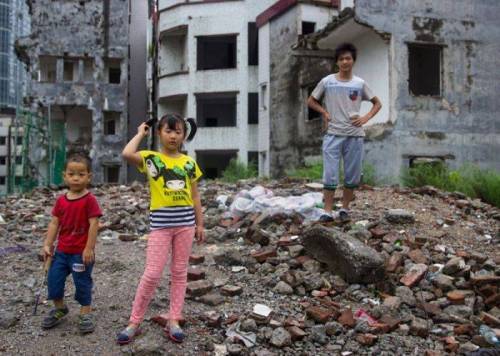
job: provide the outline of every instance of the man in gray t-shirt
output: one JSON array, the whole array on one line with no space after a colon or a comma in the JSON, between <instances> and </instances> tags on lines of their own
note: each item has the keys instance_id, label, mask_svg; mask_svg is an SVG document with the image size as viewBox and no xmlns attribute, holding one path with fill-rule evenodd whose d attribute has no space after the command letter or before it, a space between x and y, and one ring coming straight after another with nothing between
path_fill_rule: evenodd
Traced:
<instances>
[{"instance_id":1,"label":"man in gray t-shirt","mask_svg":"<svg viewBox=\"0 0 500 356\"><path fill-rule=\"evenodd\" d=\"M357 50L352 44L344 43L337 47L335 51L335 61L340 71L325 77L318 83L308 99L307 105L323 115L323 128L326 133L323 140L323 175L325 210L328 214L322 219L327 221L332 219L333 202L336 188L339 182L339 172L340 158L342 157L344 169L344 187L342 203L342 208L339 212L339 216L342 221L349 221L348 210L349 204L354 198L354 190L360 182L363 151L363 139L365 135L362 126L376 114L381 108L380 100L376 97L363 79L353 75L352 70L356 58ZM370 111L365 115L360 115L361 100L369 100L373 105ZM323 99L325 107L319 102Z\"/></svg>"}]
</instances>

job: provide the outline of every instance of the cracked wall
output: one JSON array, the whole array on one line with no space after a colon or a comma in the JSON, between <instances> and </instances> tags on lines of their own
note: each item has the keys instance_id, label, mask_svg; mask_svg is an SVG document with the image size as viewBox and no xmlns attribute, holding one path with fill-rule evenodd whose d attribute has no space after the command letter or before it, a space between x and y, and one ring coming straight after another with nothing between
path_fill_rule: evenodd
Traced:
<instances>
[{"instance_id":1,"label":"cracked wall","mask_svg":"<svg viewBox=\"0 0 500 356\"><path fill-rule=\"evenodd\" d=\"M123 182L126 177L126 166L123 162L120 154L127 137L127 118L129 19L129 0L84 0L80 1L50 0L29 0L32 17L32 31L31 35L18 41L18 51L23 59L29 63L32 84L25 101L36 113L50 115L64 122L66 135L71 139L78 134L69 123L80 117L65 117L64 113L89 111L91 116L89 153L92 159L94 182L104 182L109 167L120 167L119 181ZM44 77L39 58L43 56L54 58L56 64L53 82L40 80ZM107 112L119 113L119 121L113 134L105 134L103 119ZM33 152L32 158L38 166L47 165L47 155L42 152ZM64 116L51 115L61 111ZM47 169L39 169L42 176Z\"/></svg>"},{"instance_id":2,"label":"cracked wall","mask_svg":"<svg viewBox=\"0 0 500 356\"><path fill-rule=\"evenodd\" d=\"M496 95L499 91L500 75L497 58L500 48L500 28L497 15L500 10L500 2L487 0L476 1L452 0L415 2L410 0L387 1L383 0L355 0L357 20L370 26L377 31L391 34L390 47L390 101L383 105L390 105L392 127L370 128L371 133L366 143L366 159L375 166L378 174L396 180L402 168L407 167L412 157L445 157L447 163L456 168L467 162L475 163L484 168L500 169L500 120L498 116L500 105ZM436 44L442 46L441 91L440 96L417 96L410 93L408 86L408 43Z\"/></svg>"}]
</instances>

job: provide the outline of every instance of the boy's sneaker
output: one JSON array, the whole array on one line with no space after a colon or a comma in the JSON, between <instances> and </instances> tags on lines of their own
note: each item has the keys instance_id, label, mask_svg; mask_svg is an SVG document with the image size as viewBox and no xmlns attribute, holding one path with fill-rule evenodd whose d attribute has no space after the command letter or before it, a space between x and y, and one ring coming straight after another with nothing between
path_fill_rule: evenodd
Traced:
<instances>
[{"instance_id":1,"label":"boy's sneaker","mask_svg":"<svg viewBox=\"0 0 500 356\"><path fill-rule=\"evenodd\" d=\"M89 313L85 314L80 314L79 317L79 329L80 333L89 333L93 332L95 328L95 324L93 318L93 316Z\"/></svg>"},{"instance_id":2,"label":"boy's sneaker","mask_svg":"<svg viewBox=\"0 0 500 356\"><path fill-rule=\"evenodd\" d=\"M49 311L49 315L43 319L42 324L42 328L47 329L49 329L59 324L68 313L69 311L66 305L64 308L60 309L54 308Z\"/></svg>"},{"instance_id":3,"label":"boy's sneaker","mask_svg":"<svg viewBox=\"0 0 500 356\"><path fill-rule=\"evenodd\" d=\"M337 216L339 221L343 223L348 222L351 220L348 212L346 209L343 208L339 210Z\"/></svg>"}]
</instances>

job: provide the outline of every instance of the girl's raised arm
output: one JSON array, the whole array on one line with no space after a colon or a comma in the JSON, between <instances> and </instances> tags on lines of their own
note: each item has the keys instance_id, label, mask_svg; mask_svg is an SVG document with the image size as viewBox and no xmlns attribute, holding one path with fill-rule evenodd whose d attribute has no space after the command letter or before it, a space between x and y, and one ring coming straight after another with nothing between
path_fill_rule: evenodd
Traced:
<instances>
[{"instance_id":1,"label":"girl's raised arm","mask_svg":"<svg viewBox=\"0 0 500 356\"><path fill-rule=\"evenodd\" d=\"M143 138L147 136L149 128L144 121L138 128L138 132L127 144L123 150L122 153L123 158L129 163L134 165L139 168L142 168L143 162L141 155L138 152L138 148Z\"/></svg>"}]
</instances>

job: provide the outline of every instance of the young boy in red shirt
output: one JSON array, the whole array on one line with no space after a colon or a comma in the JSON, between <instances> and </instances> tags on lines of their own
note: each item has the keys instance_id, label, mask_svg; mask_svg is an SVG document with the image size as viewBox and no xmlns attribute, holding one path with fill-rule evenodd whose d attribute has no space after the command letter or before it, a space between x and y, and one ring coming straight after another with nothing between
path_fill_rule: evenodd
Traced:
<instances>
[{"instance_id":1,"label":"young boy in red shirt","mask_svg":"<svg viewBox=\"0 0 500 356\"><path fill-rule=\"evenodd\" d=\"M63 175L65 184L68 186L69 190L66 194L59 196L52 211L52 219L49 225L43 249L44 259L52 257L52 261L48 274L48 299L54 301L54 307L42 323L42 328L49 329L59 324L69 311L63 300L66 278L71 272L76 290L75 298L80 304L79 329L81 333L88 333L94 331L95 325L91 313L92 279L91 275L95 257L94 251L98 229L98 219L102 214L96 198L87 189L91 179L91 163L89 158L82 154L76 153L69 156L65 164ZM58 243L54 253L54 242L57 238Z\"/></svg>"}]
</instances>

